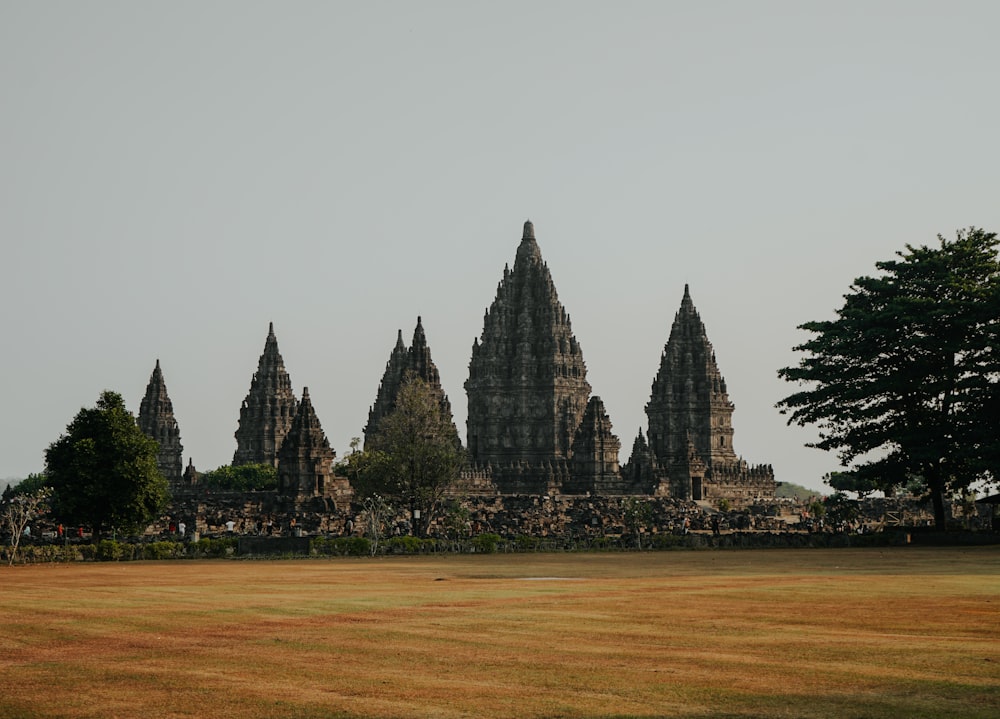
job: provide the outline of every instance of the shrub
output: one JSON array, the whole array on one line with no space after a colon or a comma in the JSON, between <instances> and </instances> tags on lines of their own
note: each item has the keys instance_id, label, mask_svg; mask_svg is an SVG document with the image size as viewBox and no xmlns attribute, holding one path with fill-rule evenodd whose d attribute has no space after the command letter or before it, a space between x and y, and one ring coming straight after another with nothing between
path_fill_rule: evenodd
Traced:
<instances>
[{"instance_id":1,"label":"shrub","mask_svg":"<svg viewBox=\"0 0 1000 719\"><path fill-rule=\"evenodd\" d=\"M490 554L496 552L499 543L501 539L499 535L491 533L485 533L477 536L472 539L473 550L477 552Z\"/></svg>"},{"instance_id":2,"label":"shrub","mask_svg":"<svg viewBox=\"0 0 1000 719\"><path fill-rule=\"evenodd\" d=\"M214 538L204 537L190 544L189 552L195 556L225 556L234 552L238 542L238 538L234 537Z\"/></svg>"},{"instance_id":3,"label":"shrub","mask_svg":"<svg viewBox=\"0 0 1000 719\"><path fill-rule=\"evenodd\" d=\"M420 538L407 535L393 537L385 541L384 545L386 554L415 554L420 553L423 546L423 542Z\"/></svg>"},{"instance_id":4,"label":"shrub","mask_svg":"<svg viewBox=\"0 0 1000 719\"><path fill-rule=\"evenodd\" d=\"M311 553L316 554L342 556L368 556L371 552L371 541L363 537L349 536L351 537L318 537L311 540L310 547Z\"/></svg>"},{"instance_id":5,"label":"shrub","mask_svg":"<svg viewBox=\"0 0 1000 719\"><path fill-rule=\"evenodd\" d=\"M156 541L142 546L142 557L145 559L157 560L168 559L183 555L184 548L183 544L177 543L170 541Z\"/></svg>"},{"instance_id":6,"label":"shrub","mask_svg":"<svg viewBox=\"0 0 1000 719\"><path fill-rule=\"evenodd\" d=\"M119 561L123 559L130 559L132 554L130 546L118 542L114 540L101 540L98 544L96 549L95 558L99 561Z\"/></svg>"}]
</instances>

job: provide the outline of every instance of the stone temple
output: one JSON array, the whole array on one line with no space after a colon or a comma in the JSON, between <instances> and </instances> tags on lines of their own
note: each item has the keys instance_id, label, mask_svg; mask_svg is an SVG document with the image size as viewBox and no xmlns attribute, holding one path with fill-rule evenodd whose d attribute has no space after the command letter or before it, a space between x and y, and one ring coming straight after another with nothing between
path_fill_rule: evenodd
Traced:
<instances>
[{"instance_id":1,"label":"stone temple","mask_svg":"<svg viewBox=\"0 0 1000 719\"><path fill-rule=\"evenodd\" d=\"M648 441L640 429L627 464L619 468L619 444L600 398L592 395L580 346L575 337L530 223L526 221L512 270L506 266L493 303L486 311L482 336L474 341L466 388L468 399L467 444L473 470L487 473L501 494L650 494L697 500L721 498L751 499L773 497L775 485L771 466L749 467L733 450L733 409L711 345L687 287L669 336L646 410L649 423Z\"/></svg>"},{"instance_id":2,"label":"stone temple","mask_svg":"<svg viewBox=\"0 0 1000 719\"><path fill-rule=\"evenodd\" d=\"M141 403L137 419L140 429L148 436L159 442L159 452L157 458L158 469L167 480L172 489L180 485L183 477L183 464L182 459L183 449L180 439L179 427L174 415L172 405L168 394L158 358Z\"/></svg>"},{"instance_id":3,"label":"stone temple","mask_svg":"<svg viewBox=\"0 0 1000 719\"><path fill-rule=\"evenodd\" d=\"M649 426L648 451L654 466L653 473L669 485L662 492L678 498L697 499L774 497L773 469L769 465L749 466L734 452L732 416L735 405L729 399L725 380L718 369L714 350L707 336L704 325L691 299L689 288L685 286L680 308L676 313L646 408ZM644 441L640 435L636 442L641 460Z\"/></svg>"},{"instance_id":4,"label":"stone temple","mask_svg":"<svg viewBox=\"0 0 1000 719\"><path fill-rule=\"evenodd\" d=\"M651 495L698 501L725 499L747 502L774 497L773 469L768 465L749 466L733 449L733 407L704 326L686 287L663 351L646 410L649 432L638 431L628 462L619 466L620 443L600 397L592 395L583 355L538 244L531 221L525 222L513 265L505 267L493 301L484 314L482 335L474 340L467 382L467 467L455 491L508 495ZM267 462L278 467L281 496L302 499L350 495L348 480L332 476L333 452L323 434L306 392L301 403L296 401L271 325L249 392L241 408L234 465ZM364 429L366 448L371 448L381 420L394 409L399 390L409 375L423 378L438 396L443 413L451 420L452 410L430 351L420 316L408 348L399 330ZM163 384L157 367L151 386Z\"/></svg>"},{"instance_id":5,"label":"stone temple","mask_svg":"<svg viewBox=\"0 0 1000 719\"><path fill-rule=\"evenodd\" d=\"M237 446L233 461L234 466L249 464L269 464L278 467L278 455L283 439L290 429L298 408L298 403L293 392L291 382L279 350L272 322L259 360L258 367L252 378L250 389L241 406L238 429L235 434Z\"/></svg>"},{"instance_id":6,"label":"stone temple","mask_svg":"<svg viewBox=\"0 0 1000 719\"><path fill-rule=\"evenodd\" d=\"M327 495L331 493L333 480L333 463L336 455L323 431L313 407L306 386L290 427L283 440L278 455L278 495L301 499Z\"/></svg>"},{"instance_id":7,"label":"stone temple","mask_svg":"<svg viewBox=\"0 0 1000 719\"><path fill-rule=\"evenodd\" d=\"M466 388L468 400L467 441L469 454L473 464L490 468L493 481L501 493L543 494L557 490L568 481L574 486L587 485L587 477L572 478L573 445L593 449L602 443L594 437L577 437L591 394L581 348L572 332L570 318L558 298L554 284L535 237L533 224L528 220L525 224L512 270L506 266L494 301L485 313L482 337L474 341ZM600 420L588 423L584 430L611 432ZM577 464L577 468L604 472L603 462ZM603 405L593 411L603 415Z\"/></svg>"},{"instance_id":8,"label":"stone temple","mask_svg":"<svg viewBox=\"0 0 1000 719\"><path fill-rule=\"evenodd\" d=\"M454 425L453 415L450 402L441 384L440 374L433 360L422 323L422 318L418 316L411 345L408 349L403 341L402 331L398 330L396 343L387 362L374 404L370 408L368 421L364 429L365 449L371 448L373 439L378 432L379 424L395 407L399 390L408 376L415 376L425 381L440 405L442 416Z\"/></svg>"}]
</instances>

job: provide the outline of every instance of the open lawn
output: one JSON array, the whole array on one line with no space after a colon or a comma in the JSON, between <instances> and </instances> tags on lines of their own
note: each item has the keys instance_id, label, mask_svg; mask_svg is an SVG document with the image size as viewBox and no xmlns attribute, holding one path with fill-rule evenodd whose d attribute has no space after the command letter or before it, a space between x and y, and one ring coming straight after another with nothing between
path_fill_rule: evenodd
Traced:
<instances>
[{"instance_id":1,"label":"open lawn","mask_svg":"<svg viewBox=\"0 0 1000 719\"><path fill-rule=\"evenodd\" d=\"M0 717L591 717L1000 717L1000 548L949 549L903 547L886 549L731 551L583 554L535 554L278 561L219 560L0 567Z\"/></svg>"}]
</instances>

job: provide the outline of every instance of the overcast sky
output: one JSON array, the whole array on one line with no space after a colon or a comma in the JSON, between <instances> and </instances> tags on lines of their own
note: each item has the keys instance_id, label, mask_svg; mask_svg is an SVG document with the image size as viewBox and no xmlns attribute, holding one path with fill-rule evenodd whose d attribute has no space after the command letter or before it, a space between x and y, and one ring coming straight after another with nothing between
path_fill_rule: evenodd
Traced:
<instances>
[{"instance_id":1,"label":"overcast sky","mask_svg":"<svg viewBox=\"0 0 1000 719\"><path fill-rule=\"evenodd\" d=\"M928 244L969 225L1000 230L1000 63L996 49L1000 3L992 2L309 2L0 2L0 328L0 479L43 470L45 449L104 389L118 390L135 413L159 358L188 457L203 471L232 461L238 417L271 322L298 397L304 385L338 455L361 432L399 328L408 343L419 315L464 436L468 361L506 263L513 263L524 219L530 219L583 352L594 393L603 398L627 460L685 282L707 328L734 405L735 449L750 463L771 463L777 479L817 488L837 457L804 446L815 434L787 425L773 404L793 390L775 371L799 360L791 348L808 337L796 325L832 316L852 281L909 244Z\"/></svg>"}]
</instances>

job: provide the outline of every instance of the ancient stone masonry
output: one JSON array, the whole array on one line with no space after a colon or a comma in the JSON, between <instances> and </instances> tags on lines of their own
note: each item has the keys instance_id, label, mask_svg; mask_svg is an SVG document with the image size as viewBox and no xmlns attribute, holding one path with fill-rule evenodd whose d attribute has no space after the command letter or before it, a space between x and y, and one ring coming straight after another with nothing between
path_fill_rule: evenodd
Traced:
<instances>
[{"instance_id":1,"label":"ancient stone masonry","mask_svg":"<svg viewBox=\"0 0 1000 719\"><path fill-rule=\"evenodd\" d=\"M183 468L182 457L183 449L180 439L179 427L174 415L158 359L157 360L138 413L138 423L141 430L160 444L157 462L160 473L167 479L171 489L181 485Z\"/></svg>"},{"instance_id":2,"label":"ancient stone masonry","mask_svg":"<svg viewBox=\"0 0 1000 719\"><path fill-rule=\"evenodd\" d=\"M283 441L278 456L278 495L298 499L331 496L343 492L347 484L346 478L335 478L332 469L335 456L312 405L307 388L304 388L302 397L290 428Z\"/></svg>"},{"instance_id":3,"label":"ancient stone masonry","mask_svg":"<svg viewBox=\"0 0 1000 719\"><path fill-rule=\"evenodd\" d=\"M594 395L588 403L582 420L576 432L572 450L570 479L562 485L563 494L589 494L606 496L623 493L624 487L619 465L620 440L613 434L610 420L600 397Z\"/></svg>"},{"instance_id":4,"label":"ancient stone masonry","mask_svg":"<svg viewBox=\"0 0 1000 719\"><path fill-rule=\"evenodd\" d=\"M649 425L649 446L661 470L668 474L671 496L697 500L721 497L738 488L740 496L774 497L773 472L769 466L750 467L737 456L733 448L732 403L729 399L725 382L718 368L714 351L686 285L680 308L676 314L646 408Z\"/></svg>"},{"instance_id":5,"label":"ancient stone masonry","mask_svg":"<svg viewBox=\"0 0 1000 719\"><path fill-rule=\"evenodd\" d=\"M397 340L388 360L378 391L375 402L370 409L368 421L364 430L366 448L370 448L372 440L382 419L394 410L399 390L407 377L411 375L424 380L440 404L442 416L454 425L453 416L450 402L442 387L439 372L431 357L431 353L422 324L422 318L418 317L411 345L408 349L403 342L401 329L398 331Z\"/></svg>"},{"instance_id":6,"label":"ancient stone masonry","mask_svg":"<svg viewBox=\"0 0 1000 719\"><path fill-rule=\"evenodd\" d=\"M532 223L526 221L512 270L506 267L494 301L485 314L482 337L474 342L466 387L468 399L467 442L472 461L481 467L490 466L494 482L502 493L544 493L555 490L569 474L568 462L572 454L572 445L591 392L581 349L572 333L569 316L559 301L547 264L543 262Z\"/></svg>"},{"instance_id":7,"label":"ancient stone masonry","mask_svg":"<svg viewBox=\"0 0 1000 719\"><path fill-rule=\"evenodd\" d=\"M284 438L291 426L298 404L293 392L290 379L279 351L273 327L271 322L264 350L259 360L258 369L253 376L249 392L241 407L239 425L235 434L237 446L232 465L257 464L264 463L277 466L279 449Z\"/></svg>"},{"instance_id":8,"label":"ancient stone masonry","mask_svg":"<svg viewBox=\"0 0 1000 719\"><path fill-rule=\"evenodd\" d=\"M623 486L623 493L631 495L644 495L671 496L670 488L666 473L662 471L656 458L649 446L641 427L634 442L629 460L621 467Z\"/></svg>"}]
</instances>

